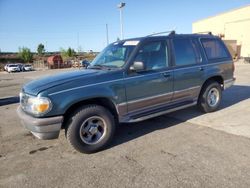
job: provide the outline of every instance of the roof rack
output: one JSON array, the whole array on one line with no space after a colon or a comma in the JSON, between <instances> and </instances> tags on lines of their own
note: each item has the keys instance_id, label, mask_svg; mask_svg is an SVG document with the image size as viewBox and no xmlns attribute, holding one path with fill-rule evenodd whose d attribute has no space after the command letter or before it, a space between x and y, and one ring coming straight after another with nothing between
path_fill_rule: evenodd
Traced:
<instances>
[{"instance_id":1,"label":"roof rack","mask_svg":"<svg viewBox=\"0 0 250 188\"><path fill-rule=\"evenodd\" d=\"M169 31L167 31L155 33L148 35L147 36L147 37L152 36L156 36L157 35L169 33L169 35L174 35L175 33L175 31L173 30Z\"/></svg>"},{"instance_id":2,"label":"roof rack","mask_svg":"<svg viewBox=\"0 0 250 188\"><path fill-rule=\"evenodd\" d=\"M193 34L206 34L213 35L211 31L205 31L203 32L198 32Z\"/></svg>"}]
</instances>

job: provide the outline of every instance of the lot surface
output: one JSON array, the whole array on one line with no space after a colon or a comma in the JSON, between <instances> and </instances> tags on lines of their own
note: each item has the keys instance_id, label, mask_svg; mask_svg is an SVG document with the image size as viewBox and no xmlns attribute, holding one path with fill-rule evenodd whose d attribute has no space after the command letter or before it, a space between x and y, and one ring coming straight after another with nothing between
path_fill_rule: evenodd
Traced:
<instances>
[{"instance_id":1,"label":"lot surface","mask_svg":"<svg viewBox=\"0 0 250 188\"><path fill-rule=\"evenodd\" d=\"M69 146L62 130L59 140L44 141L36 139L21 126L15 112L18 105L16 101L20 88L23 83L37 78L43 75L52 75L58 72L71 70L69 69L8 74L0 72L0 187L130 187L250 187L250 78L250 65L244 64L236 64L236 74L237 80L234 86L223 93L223 102L219 111L208 114L199 113L194 107L135 124L124 124L119 127L113 144L107 149L99 153L88 155L78 153Z\"/></svg>"}]
</instances>

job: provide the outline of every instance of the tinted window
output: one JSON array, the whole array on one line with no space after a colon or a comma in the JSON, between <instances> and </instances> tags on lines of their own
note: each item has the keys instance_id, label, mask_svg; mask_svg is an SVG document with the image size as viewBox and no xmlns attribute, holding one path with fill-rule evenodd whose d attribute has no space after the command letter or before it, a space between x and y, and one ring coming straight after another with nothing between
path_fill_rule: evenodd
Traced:
<instances>
[{"instance_id":1,"label":"tinted window","mask_svg":"<svg viewBox=\"0 0 250 188\"><path fill-rule=\"evenodd\" d=\"M135 59L135 61L140 61L145 63L147 71L148 70L154 70L163 68L167 66L168 64L168 58L166 44L164 41L158 41L156 42L151 42L147 43L141 47Z\"/></svg>"},{"instance_id":2,"label":"tinted window","mask_svg":"<svg viewBox=\"0 0 250 188\"><path fill-rule=\"evenodd\" d=\"M222 43L222 42L217 39L201 39L202 44L205 50L206 55L208 59L215 59L224 58L228 57L228 55L223 44Z\"/></svg>"},{"instance_id":3,"label":"tinted window","mask_svg":"<svg viewBox=\"0 0 250 188\"><path fill-rule=\"evenodd\" d=\"M189 39L174 39L173 42L174 49L175 55L175 64L178 66L194 64L196 63L199 57L199 55L198 50L197 50L193 41Z\"/></svg>"}]
</instances>

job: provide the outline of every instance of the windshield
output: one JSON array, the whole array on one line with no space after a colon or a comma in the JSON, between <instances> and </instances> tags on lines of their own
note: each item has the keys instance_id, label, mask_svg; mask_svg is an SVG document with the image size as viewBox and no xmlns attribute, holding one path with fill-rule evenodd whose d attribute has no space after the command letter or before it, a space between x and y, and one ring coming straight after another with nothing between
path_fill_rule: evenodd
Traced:
<instances>
[{"instance_id":1,"label":"windshield","mask_svg":"<svg viewBox=\"0 0 250 188\"><path fill-rule=\"evenodd\" d=\"M130 41L126 41L124 42L117 42L109 45L92 61L89 68L98 67L121 68L119 67L121 67L125 64L129 57L131 53L135 47L138 43L138 41L134 41L133 43Z\"/></svg>"}]
</instances>

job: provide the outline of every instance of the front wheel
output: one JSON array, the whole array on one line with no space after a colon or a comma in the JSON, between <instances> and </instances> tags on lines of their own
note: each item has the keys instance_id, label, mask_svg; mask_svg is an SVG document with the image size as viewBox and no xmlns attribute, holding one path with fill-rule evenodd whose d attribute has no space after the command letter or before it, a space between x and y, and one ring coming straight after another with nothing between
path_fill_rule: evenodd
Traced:
<instances>
[{"instance_id":1,"label":"front wheel","mask_svg":"<svg viewBox=\"0 0 250 188\"><path fill-rule=\"evenodd\" d=\"M96 152L102 149L108 145L111 141L113 137L115 130L115 123L113 115L105 108L101 106L95 105L88 105L80 108L71 116L68 122L66 129L66 136L69 142L73 148L83 153L91 153Z\"/></svg>"},{"instance_id":2,"label":"front wheel","mask_svg":"<svg viewBox=\"0 0 250 188\"><path fill-rule=\"evenodd\" d=\"M203 88L200 94L198 101L198 106L201 110L202 111L207 113L212 112L217 110L221 102L222 91L221 86L218 82L213 81L209 81L211 82L206 83Z\"/></svg>"}]
</instances>

